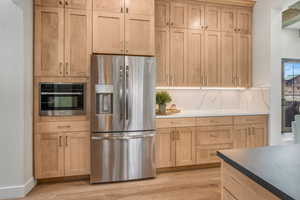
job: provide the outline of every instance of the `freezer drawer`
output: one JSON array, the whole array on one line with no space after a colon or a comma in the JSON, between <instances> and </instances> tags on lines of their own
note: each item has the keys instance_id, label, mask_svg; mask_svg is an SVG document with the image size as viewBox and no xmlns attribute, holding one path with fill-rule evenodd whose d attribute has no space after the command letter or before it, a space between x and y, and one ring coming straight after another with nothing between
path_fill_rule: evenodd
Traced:
<instances>
[{"instance_id":1,"label":"freezer drawer","mask_svg":"<svg viewBox=\"0 0 300 200\"><path fill-rule=\"evenodd\" d=\"M99 134L92 136L92 158L91 177L90 179L91 183L98 183L115 182L133 180L151 178L156 176L155 155L155 132L132 132L134 133L110 134Z\"/></svg>"}]
</instances>

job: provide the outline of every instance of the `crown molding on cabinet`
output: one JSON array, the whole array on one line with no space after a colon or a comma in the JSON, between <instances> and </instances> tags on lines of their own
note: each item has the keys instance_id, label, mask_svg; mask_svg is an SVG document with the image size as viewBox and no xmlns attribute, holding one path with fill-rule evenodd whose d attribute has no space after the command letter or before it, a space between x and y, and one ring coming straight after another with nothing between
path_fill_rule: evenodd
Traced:
<instances>
[{"instance_id":1,"label":"crown molding on cabinet","mask_svg":"<svg viewBox=\"0 0 300 200\"><path fill-rule=\"evenodd\" d=\"M207 3L215 3L219 4L232 5L248 7L254 7L254 6L256 2L255 0L193 0L196 1Z\"/></svg>"}]
</instances>

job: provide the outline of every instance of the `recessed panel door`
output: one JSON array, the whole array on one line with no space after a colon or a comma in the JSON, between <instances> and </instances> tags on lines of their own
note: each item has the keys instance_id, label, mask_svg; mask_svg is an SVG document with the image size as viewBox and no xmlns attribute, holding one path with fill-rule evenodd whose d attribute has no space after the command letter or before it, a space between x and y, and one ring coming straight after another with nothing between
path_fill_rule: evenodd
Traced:
<instances>
[{"instance_id":1,"label":"recessed panel door","mask_svg":"<svg viewBox=\"0 0 300 200\"><path fill-rule=\"evenodd\" d=\"M64 8L44 7L35 7L35 67L35 76L49 76L53 77L58 76L64 76Z\"/></svg>"},{"instance_id":2,"label":"recessed panel door","mask_svg":"<svg viewBox=\"0 0 300 200\"><path fill-rule=\"evenodd\" d=\"M90 73L90 63L92 51L92 15L91 11L72 9L65 9L65 75L75 77L88 77Z\"/></svg>"}]
</instances>

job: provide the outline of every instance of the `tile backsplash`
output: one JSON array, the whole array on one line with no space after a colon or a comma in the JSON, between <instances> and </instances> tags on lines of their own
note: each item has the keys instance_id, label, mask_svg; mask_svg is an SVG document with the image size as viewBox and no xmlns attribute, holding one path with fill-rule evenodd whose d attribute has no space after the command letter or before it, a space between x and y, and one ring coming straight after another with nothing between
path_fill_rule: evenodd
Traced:
<instances>
[{"instance_id":1,"label":"tile backsplash","mask_svg":"<svg viewBox=\"0 0 300 200\"><path fill-rule=\"evenodd\" d=\"M173 100L171 104L176 104L179 109L186 110L199 110L203 111L218 110L237 110L252 111L269 112L269 88L252 88L250 89L241 90L219 89L170 89L162 90L169 92ZM161 89L158 91L162 91Z\"/></svg>"}]
</instances>

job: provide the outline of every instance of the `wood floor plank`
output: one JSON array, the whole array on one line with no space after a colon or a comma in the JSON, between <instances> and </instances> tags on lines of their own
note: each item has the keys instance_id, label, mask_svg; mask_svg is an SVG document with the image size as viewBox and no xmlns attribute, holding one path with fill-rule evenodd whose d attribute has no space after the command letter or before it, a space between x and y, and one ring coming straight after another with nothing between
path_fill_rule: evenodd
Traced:
<instances>
[{"instance_id":1,"label":"wood floor plank","mask_svg":"<svg viewBox=\"0 0 300 200\"><path fill-rule=\"evenodd\" d=\"M212 168L210 169L203 169L177 172L163 173L158 175L157 178L148 180L108 184L102 184L90 185L88 181L80 181L61 183L39 184L33 191L29 193L27 197L18 200L188 200L221 200L220 187L220 168Z\"/></svg>"}]
</instances>

